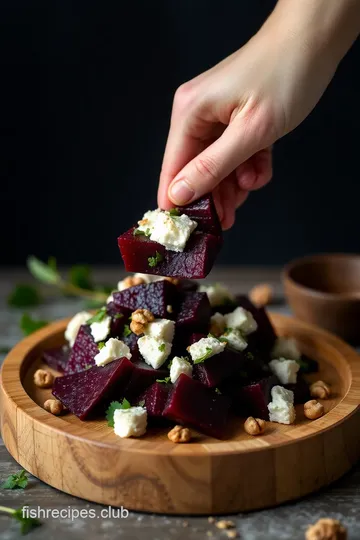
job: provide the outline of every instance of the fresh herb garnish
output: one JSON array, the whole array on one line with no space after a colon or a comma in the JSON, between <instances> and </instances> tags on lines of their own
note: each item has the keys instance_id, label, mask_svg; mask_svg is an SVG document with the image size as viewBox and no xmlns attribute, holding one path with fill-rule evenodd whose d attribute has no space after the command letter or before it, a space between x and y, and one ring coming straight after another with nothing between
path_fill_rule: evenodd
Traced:
<instances>
[{"instance_id":1,"label":"fresh herb garnish","mask_svg":"<svg viewBox=\"0 0 360 540\"><path fill-rule=\"evenodd\" d=\"M165 384L169 383L170 379L170 377L166 377L163 379L156 379L156 382L161 383L165 383Z\"/></svg>"},{"instance_id":2,"label":"fresh herb garnish","mask_svg":"<svg viewBox=\"0 0 360 540\"><path fill-rule=\"evenodd\" d=\"M95 313L94 316L89 319L88 320L86 324L90 325L96 322L102 322L105 318L107 315L107 310L106 306L104 306Z\"/></svg>"},{"instance_id":3,"label":"fresh herb garnish","mask_svg":"<svg viewBox=\"0 0 360 540\"><path fill-rule=\"evenodd\" d=\"M130 402L125 398L124 398L122 402L114 401L112 402L106 412L106 418L109 427L114 427L114 414L115 410L122 409L122 410L131 408Z\"/></svg>"},{"instance_id":4,"label":"fresh herb garnish","mask_svg":"<svg viewBox=\"0 0 360 540\"><path fill-rule=\"evenodd\" d=\"M41 522L36 518L27 517L28 509L27 505L18 509L9 508L9 507L0 506L0 512L4 512L9 514L13 518L19 522L20 522L20 529L22 534L26 534L32 529L41 525Z\"/></svg>"},{"instance_id":5,"label":"fresh herb garnish","mask_svg":"<svg viewBox=\"0 0 360 540\"><path fill-rule=\"evenodd\" d=\"M44 283L51 284L57 284L61 282L61 277L56 268L56 263L54 264L55 259L51 259L51 263L46 264L35 257L31 255L27 260L27 265L30 272L35 278Z\"/></svg>"},{"instance_id":6,"label":"fresh herb garnish","mask_svg":"<svg viewBox=\"0 0 360 540\"><path fill-rule=\"evenodd\" d=\"M169 212L170 216L175 217L176 217L180 216L180 212L177 208L173 208L169 210Z\"/></svg>"},{"instance_id":7,"label":"fresh herb garnish","mask_svg":"<svg viewBox=\"0 0 360 540\"><path fill-rule=\"evenodd\" d=\"M126 324L125 326L124 324L123 337L128 337L132 332L129 326L129 325Z\"/></svg>"},{"instance_id":8,"label":"fresh herb garnish","mask_svg":"<svg viewBox=\"0 0 360 540\"><path fill-rule=\"evenodd\" d=\"M135 236L141 236L145 235L145 231L138 229L134 229L133 234Z\"/></svg>"},{"instance_id":9,"label":"fresh herb garnish","mask_svg":"<svg viewBox=\"0 0 360 540\"><path fill-rule=\"evenodd\" d=\"M87 370L93 367L91 364L87 364L84 366L84 370Z\"/></svg>"},{"instance_id":10,"label":"fresh herb garnish","mask_svg":"<svg viewBox=\"0 0 360 540\"><path fill-rule=\"evenodd\" d=\"M210 347L206 347L206 353L202 356L195 360L193 360L193 363L196 364L204 362L207 359L212 356L213 349Z\"/></svg>"},{"instance_id":11,"label":"fresh herb garnish","mask_svg":"<svg viewBox=\"0 0 360 540\"><path fill-rule=\"evenodd\" d=\"M102 342L97 343L99 350L103 349L105 346L105 342L102 341Z\"/></svg>"},{"instance_id":12,"label":"fresh herb garnish","mask_svg":"<svg viewBox=\"0 0 360 540\"><path fill-rule=\"evenodd\" d=\"M220 395L223 393L217 388L215 388L215 392Z\"/></svg>"},{"instance_id":13,"label":"fresh herb garnish","mask_svg":"<svg viewBox=\"0 0 360 540\"><path fill-rule=\"evenodd\" d=\"M158 348L160 352L164 352L165 351L165 347L166 347L165 343L162 343Z\"/></svg>"},{"instance_id":14,"label":"fresh herb garnish","mask_svg":"<svg viewBox=\"0 0 360 540\"><path fill-rule=\"evenodd\" d=\"M18 473L16 473L9 476L6 480L0 487L3 489L23 489L27 486L28 482L28 478L26 470L22 470Z\"/></svg>"},{"instance_id":15,"label":"fresh herb garnish","mask_svg":"<svg viewBox=\"0 0 360 540\"><path fill-rule=\"evenodd\" d=\"M29 314L25 313L24 313L21 318L20 323L20 327L23 332L25 336L27 336L40 329L48 325L48 322L43 320L34 320Z\"/></svg>"},{"instance_id":16,"label":"fresh herb garnish","mask_svg":"<svg viewBox=\"0 0 360 540\"><path fill-rule=\"evenodd\" d=\"M254 355L249 351L245 353L246 358L251 361L254 360Z\"/></svg>"},{"instance_id":17,"label":"fresh herb garnish","mask_svg":"<svg viewBox=\"0 0 360 540\"><path fill-rule=\"evenodd\" d=\"M148 238L149 237L151 236L151 232L150 228L147 228L145 232L145 234Z\"/></svg>"},{"instance_id":18,"label":"fresh herb garnish","mask_svg":"<svg viewBox=\"0 0 360 540\"><path fill-rule=\"evenodd\" d=\"M74 265L69 272L69 280L71 284L82 289L93 290L93 286L90 267L87 265Z\"/></svg>"},{"instance_id":19,"label":"fresh herb garnish","mask_svg":"<svg viewBox=\"0 0 360 540\"><path fill-rule=\"evenodd\" d=\"M150 267L156 267L163 259L163 255L156 251L155 256L153 257L149 257L148 259L148 263Z\"/></svg>"},{"instance_id":20,"label":"fresh herb garnish","mask_svg":"<svg viewBox=\"0 0 360 540\"><path fill-rule=\"evenodd\" d=\"M114 319L118 320L119 319L123 318L125 316L121 313L117 313L114 315Z\"/></svg>"},{"instance_id":21,"label":"fresh herb garnish","mask_svg":"<svg viewBox=\"0 0 360 540\"><path fill-rule=\"evenodd\" d=\"M25 284L17 284L14 288L8 297L7 300L8 305L12 307L21 308L36 306L41 303L41 297L38 291L34 286Z\"/></svg>"}]
</instances>

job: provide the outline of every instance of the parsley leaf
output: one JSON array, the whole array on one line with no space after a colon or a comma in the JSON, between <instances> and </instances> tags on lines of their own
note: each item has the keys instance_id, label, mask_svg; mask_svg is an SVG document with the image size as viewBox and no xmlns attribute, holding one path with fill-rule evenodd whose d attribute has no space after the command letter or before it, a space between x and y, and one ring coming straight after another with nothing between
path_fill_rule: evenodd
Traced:
<instances>
[{"instance_id":1,"label":"parsley leaf","mask_svg":"<svg viewBox=\"0 0 360 540\"><path fill-rule=\"evenodd\" d=\"M87 265L75 265L71 267L69 274L69 280L71 284L75 286L83 289L92 290L93 286L91 276L91 268Z\"/></svg>"},{"instance_id":2,"label":"parsley leaf","mask_svg":"<svg viewBox=\"0 0 360 540\"><path fill-rule=\"evenodd\" d=\"M204 362L204 361L210 357L211 357L213 350L211 347L206 347L206 353L202 356L195 360L193 360L193 363L196 364Z\"/></svg>"},{"instance_id":3,"label":"parsley leaf","mask_svg":"<svg viewBox=\"0 0 360 540\"><path fill-rule=\"evenodd\" d=\"M22 470L18 473L16 473L9 476L6 480L0 487L3 489L23 489L27 486L28 482L28 478L26 470Z\"/></svg>"},{"instance_id":4,"label":"parsley leaf","mask_svg":"<svg viewBox=\"0 0 360 540\"><path fill-rule=\"evenodd\" d=\"M48 325L48 322L43 320L36 320L32 319L30 315L26 313L24 313L21 318L20 323L20 327L23 332L25 336L27 336L40 329Z\"/></svg>"},{"instance_id":5,"label":"parsley leaf","mask_svg":"<svg viewBox=\"0 0 360 540\"><path fill-rule=\"evenodd\" d=\"M156 379L156 382L161 383L168 383L170 381L170 377L166 377L163 379Z\"/></svg>"},{"instance_id":6,"label":"parsley leaf","mask_svg":"<svg viewBox=\"0 0 360 540\"><path fill-rule=\"evenodd\" d=\"M54 263L53 260L47 264L41 261L34 256L30 256L27 260L27 266L31 274L38 280L48 284L59 284L61 281L61 276L54 267Z\"/></svg>"},{"instance_id":7,"label":"parsley leaf","mask_svg":"<svg viewBox=\"0 0 360 540\"><path fill-rule=\"evenodd\" d=\"M124 327L123 333L123 337L128 337L132 332L129 326L129 325L126 324Z\"/></svg>"},{"instance_id":8,"label":"parsley leaf","mask_svg":"<svg viewBox=\"0 0 360 540\"><path fill-rule=\"evenodd\" d=\"M38 291L34 286L25 284L17 284L14 288L8 297L7 302L9 306L19 308L30 307L38 305L41 301L41 297Z\"/></svg>"},{"instance_id":9,"label":"parsley leaf","mask_svg":"<svg viewBox=\"0 0 360 540\"><path fill-rule=\"evenodd\" d=\"M100 350L105 347L105 342L103 341L98 343L97 343L99 350Z\"/></svg>"},{"instance_id":10,"label":"parsley leaf","mask_svg":"<svg viewBox=\"0 0 360 540\"><path fill-rule=\"evenodd\" d=\"M155 256L153 257L149 257L148 260L148 265L151 267L156 267L159 263L163 261L163 255L156 251Z\"/></svg>"},{"instance_id":11,"label":"parsley leaf","mask_svg":"<svg viewBox=\"0 0 360 540\"><path fill-rule=\"evenodd\" d=\"M180 212L177 208L173 208L169 210L169 212L170 216L175 217L180 216Z\"/></svg>"},{"instance_id":12,"label":"parsley leaf","mask_svg":"<svg viewBox=\"0 0 360 540\"><path fill-rule=\"evenodd\" d=\"M138 229L134 229L133 234L135 236L145 236L145 232L142 230Z\"/></svg>"},{"instance_id":13,"label":"parsley leaf","mask_svg":"<svg viewBox=\"0 0 360 540\"><path fill-rule=\"evenodd\" d=\"M158 348L160 352L164 352L165 351L165 347L166 347L165 343L162 343Z\"/></svg>"},{"instance_id":14,"label":"parsley leaf","mask_svg":"<svg viewBox=\"0 0 360 540\"><path fill-rule=\"evenodd\" d=\"M94 316L89 319L88 320L86 324L90 325L93 323L98 322L102 322L105 318L107 315L107 310L106 306L104 306L95 313Z\"/></svg>"},{"instance_id":15,"label":"parsley leaf","mask_svg":"<svg viewBox=\"0 0 360 540\"><path fill-rule=\"evenodd\" d=\"M122 402L122 403L115 401L112 402L106 412L106 418L109 427L114 427L114 414L115 410L122 409L127 409L131 408L131 406L129 402L125 397Z\"/></svg>"},{"instance_id":16,"label":"parsley leaf","mask_svg":"<svg viewBox=\"0 0 360 540\"><path fill-rule=\"evenodd\" d=\"M33 528L41 525L41 522L36 518L32 518L27 515L28 511L28 507L25 506L18 509L9 508L9 507L0 506L0 512L8 513L14 519L20 522L20 529L22 534L26 534Z\"/></svg>"},{"instance_id":17,"label":"parsley leaf","mask_svg":"<svg viewBox=\"0 0 360 540\"><path fill-rule=\"evenodd\" d=\"M119 319L123 318L125 316L121 313L117 313L114 315L114 319L118 320Z\"/></svg>"}]
</instances>

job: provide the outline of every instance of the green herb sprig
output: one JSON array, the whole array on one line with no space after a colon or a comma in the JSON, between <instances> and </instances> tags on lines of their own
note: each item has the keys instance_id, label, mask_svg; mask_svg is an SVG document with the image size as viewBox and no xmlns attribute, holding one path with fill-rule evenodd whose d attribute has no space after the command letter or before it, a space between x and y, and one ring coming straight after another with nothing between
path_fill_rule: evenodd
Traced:
<instances>
[{"instance_id":1,"label":"green herb sprig","mask_svg":"<svg viewBox=\"0 0 360 540\"><path fill-rule=\"evenodd\" d=\"M28 475L26 471L22 470L18 473L16 473L9 476L0 486L1 489L24 489L28 484Z\"/></svg>"},{"instance_id":2,"label":"green herb sprig","mask_svg":"<svg viewBox=\"0 0 360 540\"><path fill-rule=\"evenodd\" d=\"M154 257L149 257L148 260L148 265L151 267L156 267L159 263L163 261L163 255L157 251L156 252Z\"/></svg>"},{"instance_id":3,"label":"green herb sprig","mask_svg":"<svg viewBox=\"0 0 360 540\"><path fill-rule=\"evenodd\" d=\"M40 329L48 325L48 321L42 320L36 320L31 317L28 313L24 313L21 318L20 321L20 327L23 332L24 335L27 336Z\"/></svg>"},{"instance_id":4,"label":"green herb sprig","mask_svg":"<svg viewBox=\"0 0 360 540\"><path fill-rule=\"evenodd\" d=\"M117 401L112 402L106 412L106 418L109 427L114 427L114 414L115 410L121 409L124 410L131 408L131 405L129 401L128 401L125 397L121 403Z\"/></svg>"},{"instance_id":5,"label":"green herb sprig","mask_svg":"<svg viewBox=\"0 0 360 540\"><path fill-rule=\"evenodd\" d=\"M197 364L202 363L207 359L212 356L213 349L210 347L206 347L206 353L202 356L193 361L194 364Z\"/></svg>"},{"instance_id":6,"label":"green herb sprig","mask_svg":"<svg viewBox=\"0 0 360 540\"><path fill-rule=\"evenodd\" d=\"M41 525L41 522L36 518L27 517L23 509L28 507L22 507L18 509L15 509L3 506L0 506L0 511L8 514L14 519L20 523L20 530L22 534L26 534L32 529Z\"/></svg>"}]
</instances>

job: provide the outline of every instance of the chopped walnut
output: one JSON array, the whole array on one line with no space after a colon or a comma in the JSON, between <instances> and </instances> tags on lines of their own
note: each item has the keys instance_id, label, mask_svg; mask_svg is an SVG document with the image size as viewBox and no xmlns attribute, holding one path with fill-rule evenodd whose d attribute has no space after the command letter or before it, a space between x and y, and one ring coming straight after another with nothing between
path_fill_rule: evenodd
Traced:
<instances>
[{"instance_id":1,"label":"chopped walnut","mask_svg":"<svg viewBox=\"0 0 360 540\"><path fill-rule=\"evenodd\" d=\"M247 433L254 436L262 434L264 432L266 425L266 421L263 420L259 418L249 417L248 417L244 424L244 428Z\"/></svg>"},{"instance_id":2,"label":"chopped walnut","mask_svg":"<svg viewBox=\"0 0 360 540\"><path fill-rule=\"evenodd\" d=\"M42 388L49 388L53 385L54 377L49 371L41 369L38 369L34 374L34 383L37 387Z\"/></svg>"},{"instance_id":3,"label":"chopped walnut","mask_svg":"<svg viewBox=\"0 0 360 540\"><path fill-rule=\"evenodd\" d=\"M172 277L164 277L164 279L168 281L177 286L180 282L180 279Z\"/></svg>"},{"instance_id":4,"label":"chopped walnut","mask_svg":"<svg viewBox=\"0 0 360 540\"><path fill-rule=\"evenodd\" d=\"M310 386L310 393L313 398L326 399L330 398L331 391L330 386L323 381L320 380L315 382Z\"/></svg>"},{"instance_id":5,"label":"chopped walnut","mask_svg":"<svg viewBox=\"0 0 360 540\"><path fill-rule=\"evenodd\" d=\"M54 399L49 399L44 402L44 409L54 415L59 415L64 411L64 407L60 400Z\"/></svg>"},{"instance_id":6,"label":"chopped walnut","mask_svg":"<svg viewBox=\"0 0 360 540\"><path fill-rule=\"evenodd\" d=\"M143 278L135 276L129 276L125 278L124 279L121 283L122 283L122 288L125 289L138 285L144 284L145 282Z\"/></svg>"},{"instance_id":7,"label":"chopped walnut","mask_svg":"<svg viewBox=\"0 0 360 540\"><path fill-rule=\"evenodd\" d=\"M235 525L233 521L227 520L220 520L215 523L215 526L219 529L230 529L235 528Z\"/></svg>"},{"instance_id":8,"label":"chopped walnut","mask_svg":"<svg viewBox=\"0 0 360 540\"><path fill-rule=\"evenodd\" d=\"M223 324L219 321L215 319L214 318L211 322L210 329L211 330L209 330L212 335L216 337L220 337L224 332L225 328L225 324Z\"/></svg>"},{"instance_id":9,"label":"chopped walnut","mask_svg":"<svg viewBox=\"0 0 360 540\"><path fill-rule=\"evenodd\" d=\"M252 302L255 306L260 307L268 305L271 301L274 295L273 288L268 284L259 284L251 289L249 293L249 297Z\"/></svg>"},{"instance_id":10,"label":"chopped walnut","mask_svg":"<svg viewBox=\"0 0 360 540\"><path fill-rule=\"evenodd\" d=\"M143 334L148 323L154 321L154 316L149 310L145 309L138 309L132 313L130 327L131 331L137 335Z\"/></svg>"},{"instance_id":11,"label":"chopped walnut","mask_svg":"<svg viewBox=\"0 0 360 540\"><path fill-rule=\"evenodd\" d=\"M141 226L143 226L149 223L149 221L146 217L145 219L142 219L138 221L138 225Z\"/></svg>"},{"instance_id":12,"label":"chopped walnut","mask_svg":"<svg viewBox=\"0 0 360 540\"><path fill-rule=\"evenodd\" d=\"M228 538L233 539L238 537L239 536L237 531L236 529L232 529L227 531L226 530L226 534Z\"/></svg>"},{"instance_id":13,"label":"chopped walnut","mask_svg":"<svg viewBox=\"0 0 360 540\"><path fill-rule=\"evenodd\" d=\"M316 400L310 400L304 404L304 413L307 418L313 420L319 418L324 415L324 406Z\"/></svg>"},{"instance_id":14,"label":"chopped walnut","mask_svg":"<svg viewBox=\"0 0 360 540\"><path fill-rule=\"evenodd\" d=\"M172 442L177 443L186 443L190 441L191 439L191 433L189 429L179 425L177 425L168 433L168 437Z\"/></svg>"},{"instance_id":15,"label":"chopped walnut","mask_svg":"<svg viewBox=\"0 0 360 540\"><path fill-rule=\"evenodd\" d=\"M306 540L347 540L347 532L344 526L337 520L329 518L322 518L308 528L305 535Z\"/></svg>"}]
</instances>

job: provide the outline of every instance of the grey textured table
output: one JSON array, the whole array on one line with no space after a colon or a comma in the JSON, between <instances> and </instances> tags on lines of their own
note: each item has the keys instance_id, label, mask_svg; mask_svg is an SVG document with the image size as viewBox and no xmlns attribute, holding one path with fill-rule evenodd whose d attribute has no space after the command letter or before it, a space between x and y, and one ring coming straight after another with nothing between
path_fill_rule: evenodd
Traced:
<instances>
[{"instance_id":1,"label":"grey textured table","mask_svg":"<svg viewBox=\"0 0 360 540\"><path fill-rule=\"evenodd\" d=\"M247 540L282 540L299 540L304 538L304 531L307 525L314 522L321 517L333 517L341 520L348 528L350 540L360 540L360 520L358 506L360 502L360 466L357 466L342 479L328 488L305 499L276 508L228 517L236 523L240 538ZM42 519L43 525L30 533L27 537L42 540L60 540L64 538L81 539L85 537L89 540L123 538L129 540L148 538L155 540L174 540L179 539L198 540L208 538L218 539L227 538L226 533L217 529L203 517L173 517L130 512L129 517L121 519L116 517L108 519L97 517L56 519L52 517ZM44 509L78 509L95 510L98 516L103 507L67 495L48 486L32 476L28 487L24 490L0 490L0 505L16 508L26 504L33 508L38 506ZM18 322L22 311L6 308L6 298L15 283L25 282L29 279L25 271L0 272L0 347L13 346L21 337ZM280 273L275 269L229 269L221 268L213 271L210 281L225 281L234 292L247 292L252 285L261 282L271 283L275 287L276 295L281 300ZM31 311L32 315L51 320L68 316L81 309L83 305L80 300L60 298L51 298L43 305ZM0 482L9 475L20 470L19 465L10 457L0 438ZM17 523L13 522L5 514L0 514L0 536L2 540L14 540L21 537ZM104 269L95 273L100 282L116 283L122 276L114 269ZM286 314L288 310L283 303L273 308Z\"/></svg>"}]
</instances>

